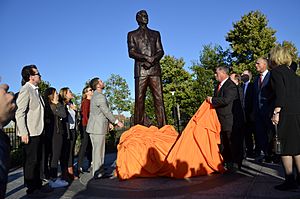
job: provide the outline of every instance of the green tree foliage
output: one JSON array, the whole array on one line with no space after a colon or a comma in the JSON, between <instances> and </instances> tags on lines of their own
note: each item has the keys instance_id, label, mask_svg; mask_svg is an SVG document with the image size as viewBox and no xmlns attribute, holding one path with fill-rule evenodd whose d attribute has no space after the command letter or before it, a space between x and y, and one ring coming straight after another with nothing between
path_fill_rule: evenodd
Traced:
<instances>
[{"instance_id":1,"label":"green tree foliage","mask_svg":"<svg viewBox=\"0 0 300 199\"><path fill-rule=\"evenodd\" d=\"M125 79L120 76L121 75L112 74L109 79L105 82L105 93L109 102L111 109L117 111L119 115L124 111L129 111L131 107L132 100L130 98L130 91L127 83Z\"/></svg>"},{"instance_id":2,"label":"green tree foliage","mask_svg":"<svg viewBox=\"0 0 300 199\"><path fill-rule=\"evenodd\" d=\"M195 104L200 105L198 104L202 102L205 100L206 96L211 96L213 93L214 86L216 82L214 75L215 69L218 66L229 66L231 62L231 56L229 50L224 51L221 46L216 44L217 45L212 46L212 44L207 44L209 45L204 45L202 51L200 52L199 63L194 63L194 65L190 67L193 72L192 77L193 75L193 90L195 93L196 98Z\"/></svg>"},{"instance_id":3,"label":"green tree foliage","mask_svg":"<svg viewBox=\"0 0 300 199\"><path fill-rule=\"evenodd\" d=\"M202 52L200 52L200 56L199 59L201 63L199 64L193 64L196 65L200 65L205 69L209 69L214 71L217 66L228 66L230 65L232 61L231 58L231 54L229 50L230 49L228 49L224 51L220 45L216 45L208 44L209 45L204 45L203 48Z\"/></svg>"},{"instance_id":4,"label":"green tree foliage","mask_svg":"<svg viewBox=\"0 0 300 199\"><path fill-rule=\"evenodd\" d=\"M74 94L76 93L73 93L74 99L72 101L77 107L78 109L78 111L81 105L81 101L82 95L80 93Z\"/></svg>"},{"instance_id":5,"label":"green tree foliage","mask_svg":"<svg viewBox=\"0 0 300 199\"><path fill-rule=\"evenodd\" d=\"M256 73L255 67L255 63L256 59L262 56L267 56L271 48L275 46L276 39L275 34L276 31L268 26L268 21L265 15L258 11L252 11L242 17L241 20L233 24L233 29L228 32L225 40L229 42L232 49L233 65L233 70L239 73L246 69L250 69L254 73Z\"/></svg>"},{"instance_id":6,"label":"green tree foliage","mask_svg":"<svg viewBox=\"0 0 300 199\"><path fill-rule=\"evenodd\" d=\"M38 85L40 94L42 95L40 96L44 96L44 94L45 90L51 86L51 84L47 81L41 80L41 81Z\"/></svg>"},{"instance_id":7,"label":"green tree foliage","mask_svg":"<svg viewBox=\"0 0 300 199\"><path fill-rule=\"evenodd\" d=\"M194 65L190 67L193 72L192 77L193 75L193 86L192 86L195 98L194 99L194 104L197 105L195 108L199 107L200 104L205 100L207 96L212 96L213 94L214 86L216 83L214 76L214 71L210 69L206 69L203 67L199 65Z\"/></svg>"}]
</instances>

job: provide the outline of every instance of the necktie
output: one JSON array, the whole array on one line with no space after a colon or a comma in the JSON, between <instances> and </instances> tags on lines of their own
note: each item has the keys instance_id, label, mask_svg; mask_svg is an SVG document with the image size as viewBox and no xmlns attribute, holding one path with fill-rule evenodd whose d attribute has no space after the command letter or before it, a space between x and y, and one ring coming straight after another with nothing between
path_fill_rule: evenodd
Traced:
<instances>
[{"instance_id":1,"label":"necktie","mask_svg":"<svg viewBox=\"0 0 300 199\"><path fill-rule=\"evenodd\" d=\"M217 91L219 92L221 87L221 82L220 84L219 82Z\"/></svg>"},{"instance_id":2,"label":"necktie","mask_svg":"<svg viewBox=\"0 0 300 199\"><path fill-rule=\"evenodd\" d=\"M261 88L263 81L263 75L261 73L259 83L260 83L259 85Z\"/></svg>"}]
</instances>

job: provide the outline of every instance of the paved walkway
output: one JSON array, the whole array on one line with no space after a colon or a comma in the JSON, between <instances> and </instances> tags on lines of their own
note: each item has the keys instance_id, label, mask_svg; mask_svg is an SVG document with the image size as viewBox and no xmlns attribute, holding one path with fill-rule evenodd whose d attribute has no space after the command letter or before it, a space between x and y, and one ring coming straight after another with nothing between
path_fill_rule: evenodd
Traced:
<instances>
[{"instance_id":1,"label":"paved walkway","mask_svg":"<svg viewBox=\"0 0 300 199\"><path fill-rule=\"evenodd\" d=\"M273 187L283 181L283 173L282 166L277 164L259 164L253 160L244 160L242 170L231 174L215 174L208 176L201 176L188 179L177 179L158 177L160 178L139 178L123 181L108 178L95 180L91 179L91 175L88 173L84 174L79 180L75 180L68 188L55 189L53 192L48 194L46 198L61 198L65 199L72 198L78 199L101 198L172 198L178 199L185 198L203 198L207 199L234 198L251 198L255 199L284 198L300 198L300 188L294 191L284 192L275 190ZM25 189L23 185L23 173L22 168L9 173L9 180L6 198L10 199L23 198L27 198ZM112 166L117 154L106 154L106 165L110 169L107 171L112 171Z\"/></svg>"}]
</instances>

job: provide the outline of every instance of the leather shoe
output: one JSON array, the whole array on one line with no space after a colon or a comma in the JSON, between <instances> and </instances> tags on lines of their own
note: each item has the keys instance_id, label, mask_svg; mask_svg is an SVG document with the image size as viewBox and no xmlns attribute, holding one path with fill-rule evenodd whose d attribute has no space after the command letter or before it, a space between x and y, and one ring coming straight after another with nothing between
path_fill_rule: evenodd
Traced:
<instances>
[{"instance_id":1,"label":"leather shoe","mask_svg":"<svg viewBox=\"0 0 300 199\"><path fill-rule=\"evenodd\" d=\"M48 196L48 194L44 192L43 192L39 189L28 189L27 191L26 189L27 197L30 198L44 198Z\"/></svg>"},{"instance_id":2,"label":"leather shoe","mask_svg":"<svg viewBox=\"0 0 300 199\"><path fill-rule=\"evenodd\" d=\"M285 191L297 189L298 187L296 183L290 183L285 181L285 182L279 185L276 185L274 188L281 191Z\"/></svg>"}]
</instances>

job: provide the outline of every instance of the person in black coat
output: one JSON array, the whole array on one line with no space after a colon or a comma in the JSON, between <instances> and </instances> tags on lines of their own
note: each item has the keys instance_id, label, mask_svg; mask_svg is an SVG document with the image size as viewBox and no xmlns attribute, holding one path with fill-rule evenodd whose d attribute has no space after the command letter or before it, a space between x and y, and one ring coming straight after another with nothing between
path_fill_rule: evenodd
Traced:
<instances>
[{"instance_id":1,"label":"person in black coat","mask_svg":"<svg viewBox=\"0 0 300 199\"><path fill-rule=\"evenodd\" d=\"M276 189L281 190L289 190L298 188L295 180L295 176L293 174L293 160L297 169L297 181L300 185L300 146L299 142L300 138L300 100L299 102L300 94L300 79L290 67L292 59L288 50L280 46L275 46L270 53L270 66L272 67L271 76L271 84L275 94L275 107L273 110L272 123L277 126L279 138L281 142L281 158L285 173L285 183L275 186Z\"/></svg>"},{"instance_id":2,"label":"person in black coat","mask_svg":"<svg viewBox=\"0 0 300 199\"><path fill-rule=\"evenodd\" d=\"M233 109L233 103L238 97L237 87L234 82L230 79L228 74L229 72L228 68L222 66L216 68L216 73L215 75L216 79L219 83L215 89L213 97L209 96L206 99L216 110L219 121L221 125L221 146L220 150L225 162L225 166L230 170L235 167L232 153L234 148L233 143L232 145L231 135L233 127L233 120L234 116Z\"/></svg>"},{"instance_id":3,"label":"person in black coat","mask_svg":"<svg viewBox=\"0 0 300 199\"><path fill-rule=\"evenodd\" d=\"M245 115L245 147L246 157L252 158L255 157L254 150L253 152L254 146L254 142L257 143L257 138L255 132L255 121L253 113L253 105L254 89L254 85L252 81L251 83L252 75L252 74L250 70L244 70L241 76L242 83L243 82L242 86L243 92L243 98L242 102Z\"/></svg>"},{"instance_id":4,"label":"person in black coat","mask_svg":"<svg viewBox=\"0 0 300 199\"><path fill-rule=\"evenodd\" d=\"M230 78L236 85L238 96L233 102L233 109L232 107L233 115L233 126L231 138L232 143L234 148L233 147L232 153L233 157L233 161L237 164L239 169L240 169L242 165L242 161L244 157L244 145L245 123L245 115L244 110L242 105L243 95L243 90L241 86L241 77L239 74L233 73L230 76Z\"/></svg>"}]
</instances>

